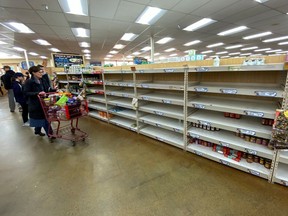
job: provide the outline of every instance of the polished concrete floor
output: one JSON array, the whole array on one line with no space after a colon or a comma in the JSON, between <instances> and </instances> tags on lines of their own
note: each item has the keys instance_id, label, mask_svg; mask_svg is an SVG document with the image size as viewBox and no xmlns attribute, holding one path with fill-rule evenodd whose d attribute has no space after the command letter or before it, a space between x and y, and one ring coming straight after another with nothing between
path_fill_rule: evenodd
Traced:
<instances>
[{"instance_id":1,"label":"polished concrete floor","mask_svg":"<svg viewBox=\"0 0 288 216\"><path fill-rule=\"evenodd\" d=\"M278 185L273 185L262 179L197 156L192 154L115 126L89 118L81 120L81 128L89 133L89 139L84 143L80 143L75 147L71 147L71 143L60 140L52 144L48 142L47 138L34 136L32 128L22 127L19 112L10 113L8 109L7 98L0 98L0 216L135 216L182 216L197 215L201 216L262 215L288 215L288 188Z\"/></svg>"}]
</instances>

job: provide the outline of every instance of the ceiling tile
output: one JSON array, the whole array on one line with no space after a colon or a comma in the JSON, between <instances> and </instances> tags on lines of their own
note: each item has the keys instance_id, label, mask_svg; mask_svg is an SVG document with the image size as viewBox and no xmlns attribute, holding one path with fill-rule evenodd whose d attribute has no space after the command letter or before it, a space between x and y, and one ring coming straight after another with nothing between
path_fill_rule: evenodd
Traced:
<instances>
[{"instance_id":1,"label":"ceiling tile","mask_svg":"<svg viewBox=\"0 0 288 216\"><path fill-rule=\"evenodd\" d=\"M62 12L62 10L58 2L58 0L48 0L50 1L46 0L26 0L33 8L35 10L42 10L46 11L46 9L45 8L46 4L48 6L48 10L47 11L52 12Z\"/></svg>"},{"instance_id":2,"label":"ceiling tile","mask_svg":"<svg viewBox=\"0 0 288 216\"><path fill-rule=\"evenodd\" d=\"M154 7L158 7L162 9L170 9L172 8L182 0L168 0L170 1L164 0L151 0L151 3L150 1L149 5Z\"/></svg>"},{"instance_id":3,"label":"ceiling tile","mask_svg":"<svg viewBox=\"0 0 288 216\"><path fill-rule=\"evenodd\" d=\"M132 22L136 21L137 18L142 12L145 8L145 5L142 5L125 1L122 1L119 6L117 10L114 18L118 20L126 21L131 22L132 20ZM133 10L130 9L133 8Z\"/></svg>"},{"instance_id":4,"label":"ceiling tile","mask_svg":"<svg viewBox=\"0 0 288 216\"><path fill-rule=\"evenodd\" d=\"M7 8L6 10L11 14L12 14L17 21L27 24L45 24L45 23L37 13L34 13L36 12L32 10L22 9Z\"/></svg>"},{"instance_id":5,"label":"ceiling tile","mask_svg":"<svg viewBox=\"0 0 288 216\"><path fill-rule=\"evenodd\" d=\"M21 8L26 9L31 9L30 5L29 4L28 5L26 1L22 0L21 1L17 0L1 0L0 2L0 6L3 7Z\"/></svg>"},{"instance_id":6,"label":"ceiling tile","mask_svg":"<svg viewBox=\"0 0 288 216\"><path fill-rule=\"evenodd\" d=\"M115 14L119 4L119 0L99 0L95 1L90 1L90 16L95 17L106 18L111 19L113 18Z\"/></svg>"},{"instance_id":7,"label":"ceiling tile","mask_svg":"<svg viewBox=\"0 0 288 216\"><path fill-rule=\"evenodd\" d=\"M184 13L189 13L206 4L212 0L200 0L202 1L196 0L183 0L177 4L172 8L170 9Z\"/></svg>"},{"instance_id":8,"label":"ceiling tile","mask_svg":"<svg viewBox=\"0 0 288 216\"><path fill-rule=\"evenodd\" d=\"M41 11L37 11L37 12L48 25L66 26L69 26L64 14L65 13L49 12Z\"/></svg>"},{"instance_id":9,"label":"ceiling tile","mask_svg":"<svg viewBox=\"0 0 288 216\"><path fill-rule=\"evenodd\" d=\"M29 24L29 27L35 32L39 34L54 34L54 33L49 26L45 25L31 24Z\"/></svg>"},{"instance_id":10,"label":"ceiling tile","mask_svg":"<svg viewBox=\"0 0 288 216\"><path fill-rule=\"evenodd\" d=\"M60 36L63 35L73 35L71 28L67 27L54 26L50 26L50 27L56 34Z\"/></svg>"}]
</instances>

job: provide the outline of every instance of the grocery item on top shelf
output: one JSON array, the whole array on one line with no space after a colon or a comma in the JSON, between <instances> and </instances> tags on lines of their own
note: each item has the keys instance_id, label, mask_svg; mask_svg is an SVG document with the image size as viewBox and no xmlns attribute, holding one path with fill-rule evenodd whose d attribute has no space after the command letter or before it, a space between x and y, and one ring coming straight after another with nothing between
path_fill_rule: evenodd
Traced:
<instances>
[{"instance_id":1,"label":"grocery item on top shelf","mask_svg":"<svg viewBox=\"0 0 288 216\"><path fill-rule=\"evenodd\" d=\"M253 58L249 57L251 58L246 58L243 63L244 66L249 66L260 65L264 65L265 63L265 58L262 57L261 59L261 57L257 58Z\"/></svg>"},{"instance_id":2,"label":"grocery item on top shelf","mask_svg":"<svg viewBox=\"0 0 288 216\"><path fill-rule=\"evenodd\" d=\"M231 113L225 112L224 115L224 117L235 118L236 119L240 119L242 116L243 115Z\"/></svg>"}]
</instances>

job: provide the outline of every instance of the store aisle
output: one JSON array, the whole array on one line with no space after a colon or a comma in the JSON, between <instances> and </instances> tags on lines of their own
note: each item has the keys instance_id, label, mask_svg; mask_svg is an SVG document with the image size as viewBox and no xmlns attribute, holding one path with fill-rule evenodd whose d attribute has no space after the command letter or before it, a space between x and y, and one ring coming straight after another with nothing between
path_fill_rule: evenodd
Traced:
<instances>
[{"instance_id":1,"label":"store aisle","mask_svg":"<svg viewBox=\"0 0 288 216\"><path fill-rule=\"evenodd\" d=\"M1 129L0 144L0 216L73 216L135 216L143 216L222 215L287 215L288 207L288 189L282 186L270 184L264 180L185 152L181 150L117 127L88 118L81 121L81 128L89 132L89 138L86 143L79 143L74 149L69 142L58 141L52 144L46 138L34 136L31 128L22 127L21 118L18 112L10 114L6 98L0 97L0 105Z\"/></svg>"}]
</instances>

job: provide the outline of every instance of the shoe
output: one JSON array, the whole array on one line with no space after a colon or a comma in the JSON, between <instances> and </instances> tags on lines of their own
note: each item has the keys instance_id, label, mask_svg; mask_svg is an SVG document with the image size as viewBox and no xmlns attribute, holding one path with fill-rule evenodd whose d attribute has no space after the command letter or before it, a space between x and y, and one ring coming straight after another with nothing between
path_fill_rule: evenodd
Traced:
<instances>
[{"instance_id":1,"label":"shoe","mask_svg":"<svg viewBox=\"0 0 288 216\"><path fill-rule=\"evenodd\" d=\"M44 136L45 136L45 133L39 132L40 133L35 133L35 135Z\"/></svg>"},{"instance_id":2,"label":"shoe","mask_svg":"<svg viewBox=\"0 0 288 216\"><path fill-rule=\"evenodd\" d=\"M30 127L30 123L28 122L26 122L21 126L26 127Z\"/></svg>"}]
</instances>

